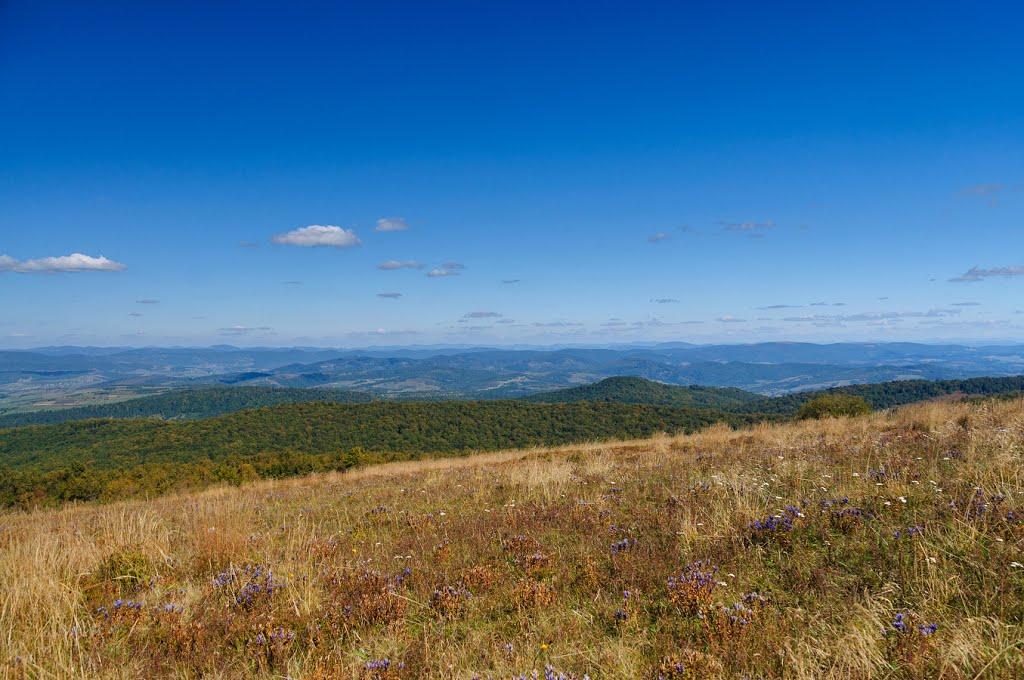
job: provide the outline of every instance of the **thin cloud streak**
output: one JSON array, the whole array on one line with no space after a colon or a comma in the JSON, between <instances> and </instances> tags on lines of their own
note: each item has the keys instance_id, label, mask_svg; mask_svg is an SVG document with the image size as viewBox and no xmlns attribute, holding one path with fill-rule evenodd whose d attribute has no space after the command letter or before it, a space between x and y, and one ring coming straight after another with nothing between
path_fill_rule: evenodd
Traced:
<instances>
[{"instance_id":1,"label":"thin cloud streak","mask_svg":"<svg viewBox=\"0 0 1024 680\"><path fill-rule=\"evenodd\" d=\"M99 272L118 272L127 269L126 265L109 259L102 255L95 257L79 253L74 253L65 256L49 257L20 261L7 255L0 255L0 272L7 272L37 274Z\"/></svg>"}]
</instances>

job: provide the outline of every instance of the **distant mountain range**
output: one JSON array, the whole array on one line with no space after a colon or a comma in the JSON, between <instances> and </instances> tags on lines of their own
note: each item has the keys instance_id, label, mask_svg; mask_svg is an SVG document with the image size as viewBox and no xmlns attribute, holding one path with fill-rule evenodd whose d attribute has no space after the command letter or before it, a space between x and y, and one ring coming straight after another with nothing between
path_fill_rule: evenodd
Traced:
<instances>
[{"instance_id":1,"label":"distant mountain range","mask_svg":"<svg viewBox=\"0 0 1024 680\"><path fill-rule=\"evenodd\" d=\"M979 378L939 381L912 380L855 385L769 397L735 388L670 385L635 377L624 376L608 378L592 384L538 393L527 397L507 400L541 404L606 403L663 407L707 414L727 420L734 414L755 417L794 416L803 403L821 394L839 393L862 397L874 408L885 408L950 395L979 396L1024 394L1024 376ZM184 388L122 401L71 408L42 410L0 415L0 428L52 424L91 419L157 418L167 420L197 420L253 409L314 402L337 404L354 404L380 400L367 393L330 389L229 386Z\"/></svg>"},{"instance_id":2,"label":"distant mountain range","mask_svg":"<svg viewBox=\"0 0 1024 680\"><path fill-rule=\"evenodd\" d=\"M200 348L44 348L28 351L0 351L0 413L98 404L182 387L221 386L340 389L392 399L487 399L517 397L588 384L613 376L634 376L667 384L738 388L767 396L843 385L913 379L935 380L1024 374L1024 345L976 346L905 343L764 343L744 345L693 345L681 342L641 346L538 348L424 347L347 350L312 348L238 348L227 346Z\"/></svg>"}]
</instances>

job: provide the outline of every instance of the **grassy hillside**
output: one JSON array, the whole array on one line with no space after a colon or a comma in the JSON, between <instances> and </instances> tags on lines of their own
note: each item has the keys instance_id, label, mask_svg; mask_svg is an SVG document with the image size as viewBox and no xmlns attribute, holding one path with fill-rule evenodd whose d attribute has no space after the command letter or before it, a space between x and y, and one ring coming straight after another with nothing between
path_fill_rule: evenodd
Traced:
<instances>
[{"instance_id":1,"label":"grassy hillside","mask_svg":"<svg viewBox=\"0 0 1024 680\"><path fill-rule=\"evenodd\" d=\"M546 403L562 403L584 401L659 405L663 406L737 409L764 399L761 395L734 388L671 385L635 377L624 376L610 378L586 385L541 393L523 399L527 401Z\"/></svg>"},{"instance_id":2,"label":"grassy hillside","mask_svg":"<svg viewBox=\"0 0 1024 680\"><path fill-rule=\"evenodd\" d=\"M281 404L318 401L332 403L354 403L370 401L371 396L357 392L337 390L240 387L185 388L159 394L110 403L63 409L57 409L0 416L0 427L58 423L86 419L155 417L167 419L192 419L207 418L241 410Z\"/></svg>"},{"instance_id":3,"label":"grassy hillside","mask_svg":"<svg viewBox=\"0 0 1024 680\"><path fill-rule=\"evenodd\" d=\"M305 679L517 678L550 668L548 677L635 678L1017 678L1024 662L1024 400L979 403L932 403L850 420L809 421L734 431L721 427L690 436L404 463L159 499L0 515L0 667L8 677L286 677Z\"/></svg>"},{"instance_id":4,"label":"grassy hillside","mask_svg":"<svg viewBox=\"0 0 1024 680\"><path fill-rule=\"evenodd\" d=\"M298 403L244 411L208 419L192 421L126 420L92 420L0 430L0 505L21 505L72 500L108 499L266 477L278 477L349 467L361 463L428 455L449 455L473 451L649 436L654 433L691 431L721 421L736 424L752 421L752 417L707 410L607 403L537 404L509 401L486 402L376 402L361 404Z\"/></svg>"}]
</instances>

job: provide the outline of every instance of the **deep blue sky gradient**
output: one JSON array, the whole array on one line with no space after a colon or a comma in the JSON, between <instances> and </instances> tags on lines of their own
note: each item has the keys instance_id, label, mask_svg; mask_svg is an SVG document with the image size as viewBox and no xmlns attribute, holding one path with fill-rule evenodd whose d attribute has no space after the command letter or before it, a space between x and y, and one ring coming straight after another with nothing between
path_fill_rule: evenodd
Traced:
<instances>
[{"instance_id":1,"label":"deep blue sky gradient","mask_svg":"<svg viewBox=\"0 0 1024 680\"><path fill-rule=\"evenodd\" d=\"M20 261L82 253L123 263L123 272L0 273L0 347L58 344L378 344L810 339L1024 340L1024 11L1018 3L562 3L61 2L0 0L0 254ZM272 236L314 224L354 229L363 245L350 248L307 248L274 244ZM376 265L389 259L421 261L427 268L382 272ZM404 216L408 231L375 233L376 219ZM426 271L452 261L464 264L457 276L428 278ZM973 266L984 274L955 282Z\"/></svg>"}]
</instances>

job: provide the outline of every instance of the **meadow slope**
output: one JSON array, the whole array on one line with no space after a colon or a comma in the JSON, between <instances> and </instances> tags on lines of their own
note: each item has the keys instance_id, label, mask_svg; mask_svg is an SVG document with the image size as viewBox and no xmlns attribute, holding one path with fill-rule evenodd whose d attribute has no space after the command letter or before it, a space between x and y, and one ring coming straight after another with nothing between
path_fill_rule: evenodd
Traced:
<instances>
[{"instance_id":1,"label":"meadow slope","mask_svg":"<svg viewBox=\"0 0 1024 680\"><path fill-rule=\"evenodd\" d=\"M135 678L139 677L444 678L518 678L536 671L557 678L633 678L1012 678L1024 668L1024 400L927 404L857 418L756 426L742 431L719 426L691 435L390 464L163 498L0 514L0 668L4 677Z\"/></svg>"}]
</instances>

